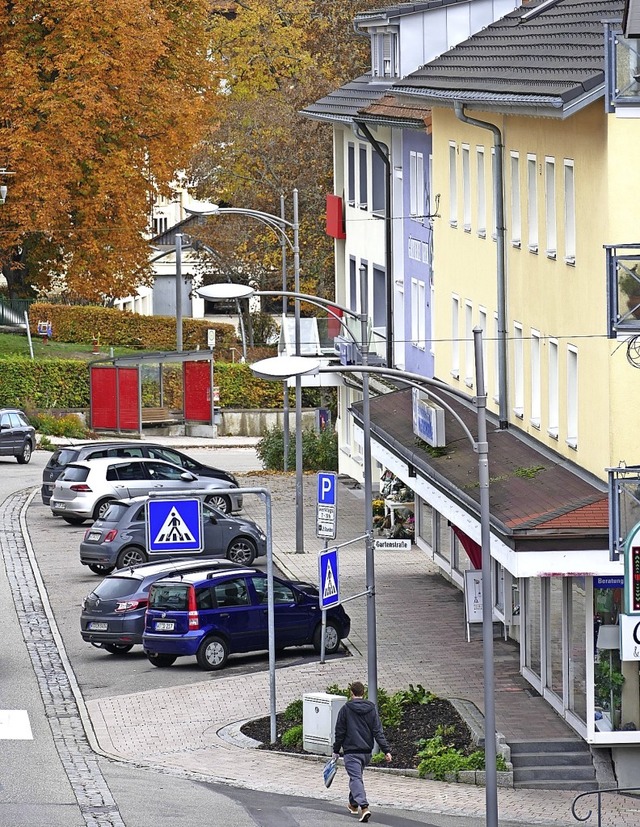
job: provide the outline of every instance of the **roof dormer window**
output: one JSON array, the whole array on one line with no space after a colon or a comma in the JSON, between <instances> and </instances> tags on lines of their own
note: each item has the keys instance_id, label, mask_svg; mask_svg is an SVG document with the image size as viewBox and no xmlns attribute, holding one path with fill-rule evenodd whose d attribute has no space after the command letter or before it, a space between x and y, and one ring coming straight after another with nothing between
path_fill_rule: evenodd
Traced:
<instances>
[{"instance_id":1,"label":"roof dormer window","mask_svg":"<svg viewBox=\"0 0 640 827\"><path fill-rule=\"evenodd\" d=\"M373 33L371 38L372 48L372 75L375 77L383 77L387 78L398 77L399 73L398 38L397 31L384 30Z\"/></svg>"}]
</instances>

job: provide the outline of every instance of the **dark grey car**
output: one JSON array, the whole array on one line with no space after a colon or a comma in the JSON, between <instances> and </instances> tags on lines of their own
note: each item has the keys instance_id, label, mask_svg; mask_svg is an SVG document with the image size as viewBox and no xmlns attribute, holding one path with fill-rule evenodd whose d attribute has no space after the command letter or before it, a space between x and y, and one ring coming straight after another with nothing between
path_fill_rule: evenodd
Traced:
<instances>
[{"instance_id":1,"label":"dark grey car","mask_svg":"<svg viewBox=\"0 0 640 827\"><path fill-rule=\"evenodd\" d=\"M14 456L20 464L28 463L36 446L35 428L30 424L25 414L19 409L0 409L0 456Z\"/></svg>"},{"instance_id":2,"label":"dark grey car","mask_svg":"<svg viewBox=\"0 0 640 827\"><path fill-rule=\"evenodd\" d=\"M68 464L81 460L109 457L129 457L158 459L172 463L200 477L221 479L233 486L238 486L237 478L225 470L201 463L186 454L173 448L138 440L125 440L123 441L98 441L60 446L51 456L44 470L41 491L42 503L49 505L55 482Z\"/></svg>"},{"instance_id":3,"label":"dark grey car","mask_svg":"<svg viewBox=\"0 0 640 827\"><path fill-rule=\"evenodd\" d=\"M146 546L146 508L147 496L113 501L102 519L96 521L86 532L80 547L80 561L96 574L104 574L119 568L137 565L151 559L155 560L178 559L206 557L215 558L225 557L236 564L246 566L252 564L255 558L266 554L266 535L256 523L248 519L228 516L207 503L202 502L204 551L197 553L148 552Z\"/></svg>"},{"instance_id":4,"label":"dark grey car","mask_svg":"<svg viewBox=\"0 0 640 827\"><path fill-rule=\"evenodd\" d=\"M112 654L124 654L137 644L141 644L149 589L154 582L163 577L182 574L192 571L245 570L226 560L182 560L153 562L126 569L121 569L106 578L83 600L80 623L83 640Z\"/></svg>"}]
</instances>

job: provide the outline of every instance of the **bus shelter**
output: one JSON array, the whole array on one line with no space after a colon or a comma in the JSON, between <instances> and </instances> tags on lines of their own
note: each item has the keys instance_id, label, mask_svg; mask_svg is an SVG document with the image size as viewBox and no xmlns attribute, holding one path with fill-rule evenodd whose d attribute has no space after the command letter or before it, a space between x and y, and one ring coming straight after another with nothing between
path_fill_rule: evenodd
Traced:
<instances>
[{"instance_id":1,"label":"bus shelter","mask_svg":"<svg viewBox=\"0 0 640 827\"><path fill-rule=\"evenodd\" d=\"M123 432L136 431L142 436L143 425L198 424L215 426L218 399L213 382L213 353L210 349L193 351L159 352L101 359L90 362L90 426L95 432L100 430Z\"/></svg>"}]
</instances>

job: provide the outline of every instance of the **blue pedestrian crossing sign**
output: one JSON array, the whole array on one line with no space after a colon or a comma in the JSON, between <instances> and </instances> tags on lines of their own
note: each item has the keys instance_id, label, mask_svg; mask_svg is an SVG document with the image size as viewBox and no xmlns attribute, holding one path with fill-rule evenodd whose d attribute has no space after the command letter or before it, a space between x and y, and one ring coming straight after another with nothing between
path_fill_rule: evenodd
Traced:
<instances>
[{"instance_id":1,"label":"blue pedestrian crossing sign","mask_svg":"<svg viewBox=\"0 0 640 827\"><path fill-rule=\"evenodd\" d=\"M163 499L149 499L146 506L147 544L147 549L150 553L167 552L199 552L203 550L202 513L201 501L196 498L175 500Z\"/></svg>"},{"instance_id":2,"label":"blue pedestrian crossing sign","mask_svg":"<svg viewBox=\"0 0 640 827\"><path fill-rule=\"evenodd\" d=\"M334 548L322 551L319 555L319 604L321 609L326 609L340 604L339 582L338 549Z\"/></svg>"}]
</instances>

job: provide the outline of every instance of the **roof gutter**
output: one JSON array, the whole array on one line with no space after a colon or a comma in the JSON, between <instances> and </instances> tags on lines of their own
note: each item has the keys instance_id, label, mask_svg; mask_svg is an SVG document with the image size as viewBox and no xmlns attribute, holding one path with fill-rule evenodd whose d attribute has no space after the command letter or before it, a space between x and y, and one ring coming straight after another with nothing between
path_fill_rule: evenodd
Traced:
<instances>
[{"instance_id":1,"label":"roof gutter","mask_svg":"<svg viewBox=\"0 0 640 827\"><path fill-rule=\"evenodd\" d=\"M385 165L385 265L386 275L385 284L386 312L385 316L386 326L386 367L393 367L394 363L393 356L393 289L392 256L391 207L391 163L389 154L385 153L381 145L373 135L364 121L354 118L353 122L363 133Z\"/></svg>"},{"instance_id":2,"label":"roof gutter","mask_svg":"<svg viewBox=\"0 0 640 827\"><path fill-rule=\"evenodd\" d=\"M494 137L495 167L493 174L493 188L496 213L497 272L498 362L499 415L499 428L508 429L508 397L506 341L506 278L505 253L504 196L503 176L504 178L503 139L501 131L495 124L467 116L464 111L465 103L454 100L454 109L456 117L464 123L491 131Z\"/></svg>"}]
</instances>

